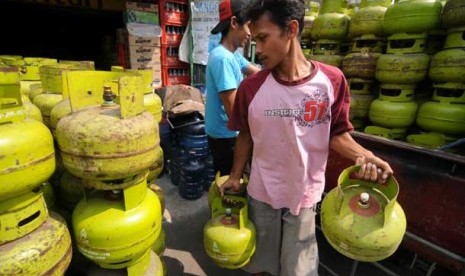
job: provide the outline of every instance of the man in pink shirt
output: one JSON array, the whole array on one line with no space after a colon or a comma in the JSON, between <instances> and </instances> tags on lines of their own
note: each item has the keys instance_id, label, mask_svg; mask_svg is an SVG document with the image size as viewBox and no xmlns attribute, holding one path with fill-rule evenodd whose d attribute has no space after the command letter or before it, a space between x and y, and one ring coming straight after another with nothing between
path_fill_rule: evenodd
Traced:
<instances>
[{"instance_id":1,"label":"man in pink shirt","mask_svg":"<svg viewBox=\"0 0 465 276\"><path fill-rule=\"evenodd\" d=\"M252 0L244 12L245 18L251 20L250 28L252 36L256 43L256 54L266 69L246 78L239 86L232 115L228 127L239 132L236 143L233 167L228 180L221 188L222 195L226 189L239 190L239 182L248 159L252 157L251 173L247 190L249 197L249 214L257 229L257 243L256 252L245 270L251 273L267 272L273 275L318 275L318 253L315 235L315 204L321 200L325 182L325 170L329 149L333 149L361 166L358 177L366 180L384 182L393 172L389 164L358 144L350 135L353 127L348 118L350 102L350 95L345 77L338 68L314 61L306 60L301 49L299 39L302 31L305 7L303 0Z\"/></svg>"}]
</instances>

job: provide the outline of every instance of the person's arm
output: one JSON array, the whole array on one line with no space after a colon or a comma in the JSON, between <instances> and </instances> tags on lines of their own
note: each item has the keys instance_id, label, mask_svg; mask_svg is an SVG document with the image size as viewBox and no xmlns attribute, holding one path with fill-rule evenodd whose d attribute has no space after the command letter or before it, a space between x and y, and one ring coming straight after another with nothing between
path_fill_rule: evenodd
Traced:
<instances>
[{"instance_id":1,"label":"person's arm","mask_svg":"<svg viewBox=\"0 0 465 276\"><path fill-rule=\"evenodd\" d=\"M236 51L235 55L237 55L240 65L242 73L247 76L251 75L260 71L261 69L260 67L254 64L249 61L243 56L239 54Z\"/></svg>"},{"instance_id":2,"label":"person's arm","mask_svg":"<svg viewBox=\"0 0 465 276\"><path fill-rule=\"evenodd\" d=\"M249 75L251 75L260 71L261 69L260 67L254 64L250 63L249 63L245 69L243 71L244 74L248 76Z\"/></svg>"},{"instance_id":3,"label":"person's arm","mask_svg":"<svg viewBox=\"0 0 465 276\"><path fill-rule=\"evenodd\" d=\"M331 138L329 146L333 150L337 152L342 156L353 161L356 165L361 165L361 169L358 173L359 178L371 181L377 181L380 183L384 183L389 176L393 174L393 170L387 162L376 156L370 151L366 149L355 141L352 137L349 132L342 132L344 133L335 135Z\"/></svg>"},{"instance_id":4,"label":"person's arm","mask_svg":"<svg viewBox=\"0 0 465 276\"><path fill-rule=\"evenodd\" d=\"M233 165L229 178L220 188L220 192L223 197L224 191L231 188L235 191L240 191L240 180L243 174L245 167L251 156L253 145L253 141L251 137L250 131L247 129L241 129L236 139L234 154L234 158Z\"/></svg>"},{"instance_id":5,"label":"person's arm","mask_svg":"<svg viewBox=\"0 0 465 276\"><path fill-rule=\"evenodd\" d=\"M232 90L228 90L220 92L219 94L224 107L226 113L229 119L231 116L232 112L236 95L237 90L235 89L230 89Z\"/></svg>"}]
</instances>

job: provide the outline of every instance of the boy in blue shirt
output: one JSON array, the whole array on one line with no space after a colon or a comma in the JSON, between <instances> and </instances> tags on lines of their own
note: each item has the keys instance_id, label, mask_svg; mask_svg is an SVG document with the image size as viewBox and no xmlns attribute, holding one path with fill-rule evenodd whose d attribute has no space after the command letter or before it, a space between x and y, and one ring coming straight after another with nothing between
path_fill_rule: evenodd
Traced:
<instances>
[{"instance_id":1,"label":"boy in blue shirt","mask_svg":"<svg viewBox=\"0 0 465 276\"><path fill-rule=\"evenodd\" d=\"M205 130L208 136L209 147L212 153L215 172L220 171L220 175L227 175L231 171L233 160L235 139L237 135L237 131L232 131L227 128L227 124L233 107L237 89L243 78L243 74L248 75L259 71L260 69L249 62L242 55L236 51L240 47L244 47L250 36L250 32L248 26L248 22L244 22L240 15L241 10L245 7L243 0L222 0L219 5L220 22L211 31L212 35L221 32L221 43L210 52L206 70L206 86L207 92L206 101Z\"/></svg>"}]
</instances>

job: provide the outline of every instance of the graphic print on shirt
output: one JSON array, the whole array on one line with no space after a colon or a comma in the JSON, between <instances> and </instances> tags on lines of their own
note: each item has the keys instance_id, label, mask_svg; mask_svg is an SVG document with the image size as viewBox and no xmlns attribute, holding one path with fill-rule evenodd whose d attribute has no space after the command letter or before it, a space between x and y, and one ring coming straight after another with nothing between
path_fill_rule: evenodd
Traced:
<instances>
[{"instance_id":1,"label":"graphic print on shirt","mask_svg":"<svg viewBox=\"0 0 465 276\"><path fill-rule=\"evenodd\" d=\"M297 126L312 127L319 124L323 124L329 122L330 118L329 109L329 98L327 93L322 93L321 89L317 89L307 94L306 94L300 103L296 104L296 108L284 109L268 109L263 112L265 116L293 117Z\"/></svg>"}]
</instances>

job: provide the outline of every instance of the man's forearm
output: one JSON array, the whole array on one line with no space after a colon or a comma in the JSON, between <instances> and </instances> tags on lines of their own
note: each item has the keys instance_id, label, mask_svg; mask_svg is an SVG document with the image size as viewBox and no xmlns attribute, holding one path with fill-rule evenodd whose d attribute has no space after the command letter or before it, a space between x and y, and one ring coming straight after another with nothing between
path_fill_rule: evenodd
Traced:
<instances>
[{"instance_id":1,"label":"man's forearm","mask_svg":"<svg viewBox=\"0 0 465 276\"><path fill-rule=\"evenodd\" d=\"M344 157L349 159L355 162L357 158L361 157L365 157L369 158L373 157L373 153L366 149L356 142L348 132L332 137L330 141L330 149L334 150Z\"/></svg>"},{"instance_id":2,"label":"man's forearm","mask_svg":"<svg viewBox=\"0 0 465 276\"><path fill-rule=\"evenodd\" d=\"M234 160L232 170L230 174L230 178L235 179L239 179L242 177L245 167L251 156L252 151L253 143L250 132L245 132L241 131L236 139L234 155Z\"/></svg>"}]
</instances>

